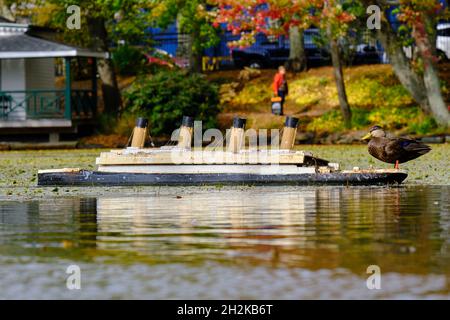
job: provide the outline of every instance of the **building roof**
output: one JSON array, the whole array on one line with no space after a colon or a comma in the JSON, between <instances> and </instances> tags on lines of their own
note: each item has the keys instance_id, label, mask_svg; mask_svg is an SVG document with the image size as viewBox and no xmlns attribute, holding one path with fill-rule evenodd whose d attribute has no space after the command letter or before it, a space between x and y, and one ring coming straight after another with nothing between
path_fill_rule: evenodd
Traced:
<instances>
[{"instance_id":1,"label":"building roof","mask_svg":"<svg viewBox=\"0 0 450 320\"><path fill-rule=\"evenodd\" d=\"M0 23L0 59L38 58L63 57L85 57L106 58L108 57L106 52L99 52L47 40L27 34L30 25L11 23Z\"/></svg>"}]
</instances>

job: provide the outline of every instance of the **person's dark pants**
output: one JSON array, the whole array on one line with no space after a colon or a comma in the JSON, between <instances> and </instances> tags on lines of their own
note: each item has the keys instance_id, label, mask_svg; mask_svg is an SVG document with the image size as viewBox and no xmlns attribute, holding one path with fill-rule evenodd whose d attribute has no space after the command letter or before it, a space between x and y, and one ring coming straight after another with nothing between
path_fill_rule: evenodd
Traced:
<instances>
[{"instance_id":1,"label":"person's dark pants","mask_svg":"<svg viewBox=\"0 0 450 320\"><path fill-rule=\"evenodd\" d=\"M285 99L285 95L286 97L285 91L282 90L278 90L278 96L282 99L280 105L281 103L281 111L280 115L283 115L283 110Z\"/></svg>"}]
</instances>

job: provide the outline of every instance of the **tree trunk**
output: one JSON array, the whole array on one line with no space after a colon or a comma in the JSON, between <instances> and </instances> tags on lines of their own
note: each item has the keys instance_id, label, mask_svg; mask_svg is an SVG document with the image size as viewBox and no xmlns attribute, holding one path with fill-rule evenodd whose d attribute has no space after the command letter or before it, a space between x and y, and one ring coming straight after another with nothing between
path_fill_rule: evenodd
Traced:
<instances>
[{"instance_id":1,"label":"tree trunk","mask_svg":"<svg viewBox=\"0 0 450 320\"><path fill-rule=\"evenodd\" d=\"M341 58L340 59L339 45L337 40L329 33L330 49L331 53L332 61L334 72L335 79L338 95L340 107L344 121L345 127L350 128L351 126L351 120L352 116L350 107L348 101L344 80Z\"/></svg>"},{"instance_id":2,"label":"tree trunk","mask_svg":"<svg viewBox=\"0 0 450 320\"><path fill-rule=\"evenodd\" d=\"M189 71L193 73L200 73L203 71L202 68L202 62L203 52L201 44L199 41L200 37L200 32L199 28L194 28L194 29L190 36L190 40L188 52L189 52Z\"/></svg>"},{"instance_id":3,"label":"tree trunk","mask_svg":"<svg viewBox=\"0 0 450 320\"><path fill-rule=\"evenodd\" d=\"M203 57L202 52L199 52L193 48L188 52L190 52L189 59L189 71L193 73L200 73L203 71L202 68L202 59Z\"/></svg>"},{"instance_id":4,"label":"tree trunk","mask_svg":"<svg viewBox=\"0 0 450 320\"><path fill-rule=\"evenodd\" d=\"M99 59L97 65L97 70L100 76L102 83L102 92L104 104L104 112L117 117L121 106L121 95L119 90L116 76L111 58L108 59ZM92 46L94 50L109 52L108 44L107 31L105 26L105 22L103 18L88 18L89 29L91 36Z\"/></svg>"},{"instance_id":5,"label":"tree trunk","mask_svg":"<svg viewBox=\"0 0 450 320\"><path fill-rule=\"evenodd\" d=\"M450 114L448 110L442 95L440 79L439 78L438 73L435 67L432 63L426 63L424 73L424 80L428 99L433 117L435 119L436 123L443 127L450 127Z\"/></svg>"},{"instance_id":6,"label":"tree trunk","mask_svg":"<svg viewBox=\"0 0 450 320\"><path fill-rule=\"evenodd\" d=\"M5 0L0 0L0 16L5 18L9 20L14 22L15 20L15 18L10 9L8 5Z\"/></svg>"},{"instance_id":7,"label":"tree trunk","mask_svg":"<svg viewBox=\"0 0 450 320\"><path fill-rule=\"evenodd\" d=\"M408 58L407 58L402 45L402 41L398 38L389 22L383 18L382 27L378 32L378 37L389 58L391 64L398 79L411 95L415 101L419 104L424 112L430 113L431 109L429 103L424 82L413 70Z\"/></svg>"},{"instance_id":8,"label":"tree trunk","mask_svg":"<svg viewBox=\"0 0 450 320\"><path fill-rule=\"evenodd\" d=\"M388 21L386 15L382 21L382 29L378 31L378 37L389 57L390 61L395 73L402 85L406 88L413 98L420 106L425 113L431 114L437 123L441 126L446 127L450 127L450 115L442 95L440 82L438 73L429 54L430 50L433 51L433 45L417 41L416 42L420 54L424 61L425 69L422 77L413 68L404 51L401 39L399 39L394 30ZM420 40L424 37L418 37Z\"/></svg>"},{"instance_id":9,"label":"tree trunk","mask_svg":"<svg viewBox=\"0 0 450 320\"><path fill-rule=\"evenodd\" d=\"M432 52L434 56L437 56L437 25L436 21L433 17L427 16L424 17L425 21L425 28L426 28L429 41L429 44Z\"/></svg>"},{"instance_id":10,"label":"tree trunk","mask_svg":"<svg viewBox=\"0 0 450 320\"><path fill-rule=\"evenodd\" d=\"M424 62L424 66L423 77L430 108L434 118L439 125L445 127L450 127L450 113L449 113L442 94L441 85L438 73L433 61L432 49L434 45L431 45L428 35L417 34L413 37L416 39L416 44L419 52ZM414 29L414 33L418 32ZM431 37L432 40L435 37Z\"/></svg>"},{"instance_id":11,"label":"tree trunk","mask_svg":"<svg viewBox=\"0 0 450 320\"><path fill-rule=\"evenodd\" d=\"M300 29L296 26L289 28L289 33L290 51L289 58L285 66L290 70L294 72L299 72L303 71L307 69L307 61L305 52L304 41L304 31Z\"/></svg>"}]
</instances>

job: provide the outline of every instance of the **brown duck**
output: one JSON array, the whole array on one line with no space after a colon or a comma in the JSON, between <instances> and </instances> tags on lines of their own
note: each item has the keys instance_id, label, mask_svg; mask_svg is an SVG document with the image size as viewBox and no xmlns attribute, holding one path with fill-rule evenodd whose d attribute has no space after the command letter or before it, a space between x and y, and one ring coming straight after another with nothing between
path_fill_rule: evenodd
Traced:
<instances>
[{"instance_id":1,"label":"brown duck","mask_svg":"<svg viewBox=\"0 0 450 320\"><path fill-rule=\"evenodd\" d=\"M362 138L362 140L369 140L368 151L372 156L381 161L394 164L396 169L399 169L399 163L404 163L417 158L431 151L430 147L422 143L415 140L393 137L388 137L385 131L379 126L373 126L367 135Z\"/></svg>"}]
</instances>

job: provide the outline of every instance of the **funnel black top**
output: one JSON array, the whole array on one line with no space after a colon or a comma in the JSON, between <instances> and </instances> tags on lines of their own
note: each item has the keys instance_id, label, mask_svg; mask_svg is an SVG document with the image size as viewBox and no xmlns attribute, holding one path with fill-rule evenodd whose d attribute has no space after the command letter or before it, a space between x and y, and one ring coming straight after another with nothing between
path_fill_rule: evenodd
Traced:
<instances>
[{"instance_id":1,"label":"funnel black top","mask_svg":"<svg viewBox=\"0 0 450 320\"><path fill-rule=\"evenodd\" d=\"M293 128L296 128L298 124L299 120L298 118L288 116L287 118L286 116L285 127Z\"/></svg>"},{"instance_id":2,"label":"funnel black top","mask_svg":"<svg viewBox=\"0 0 450 320\"><path fill-rule=\"evenodd\" d=\"M233 120L233 127L236 128L243 128L241 129L245 128L246 123L246 119L241 118L237 117L236 116Z\"/></svg>"},{"instance_id":3,"label":"funnel black top","mask_svg":"<svg viewBox=\"0 0 450 320\"><path fill-rule=\"evenodd\" d=\"M183 116L182 122L182 126L188 127L192 128L194 125L194 118L189 116Z\"/></svg>"},{"instance_id":4,"label":"funnel black top","mask_svg":"<svg viewBox=\"0 0 450 320\"><path fill-rule=\"evenodd\" d=\"M148 125L148 119L142 118L138 118L136 121L136 127L141 128L146 128Z\"/></svg>"}]
</instances>

